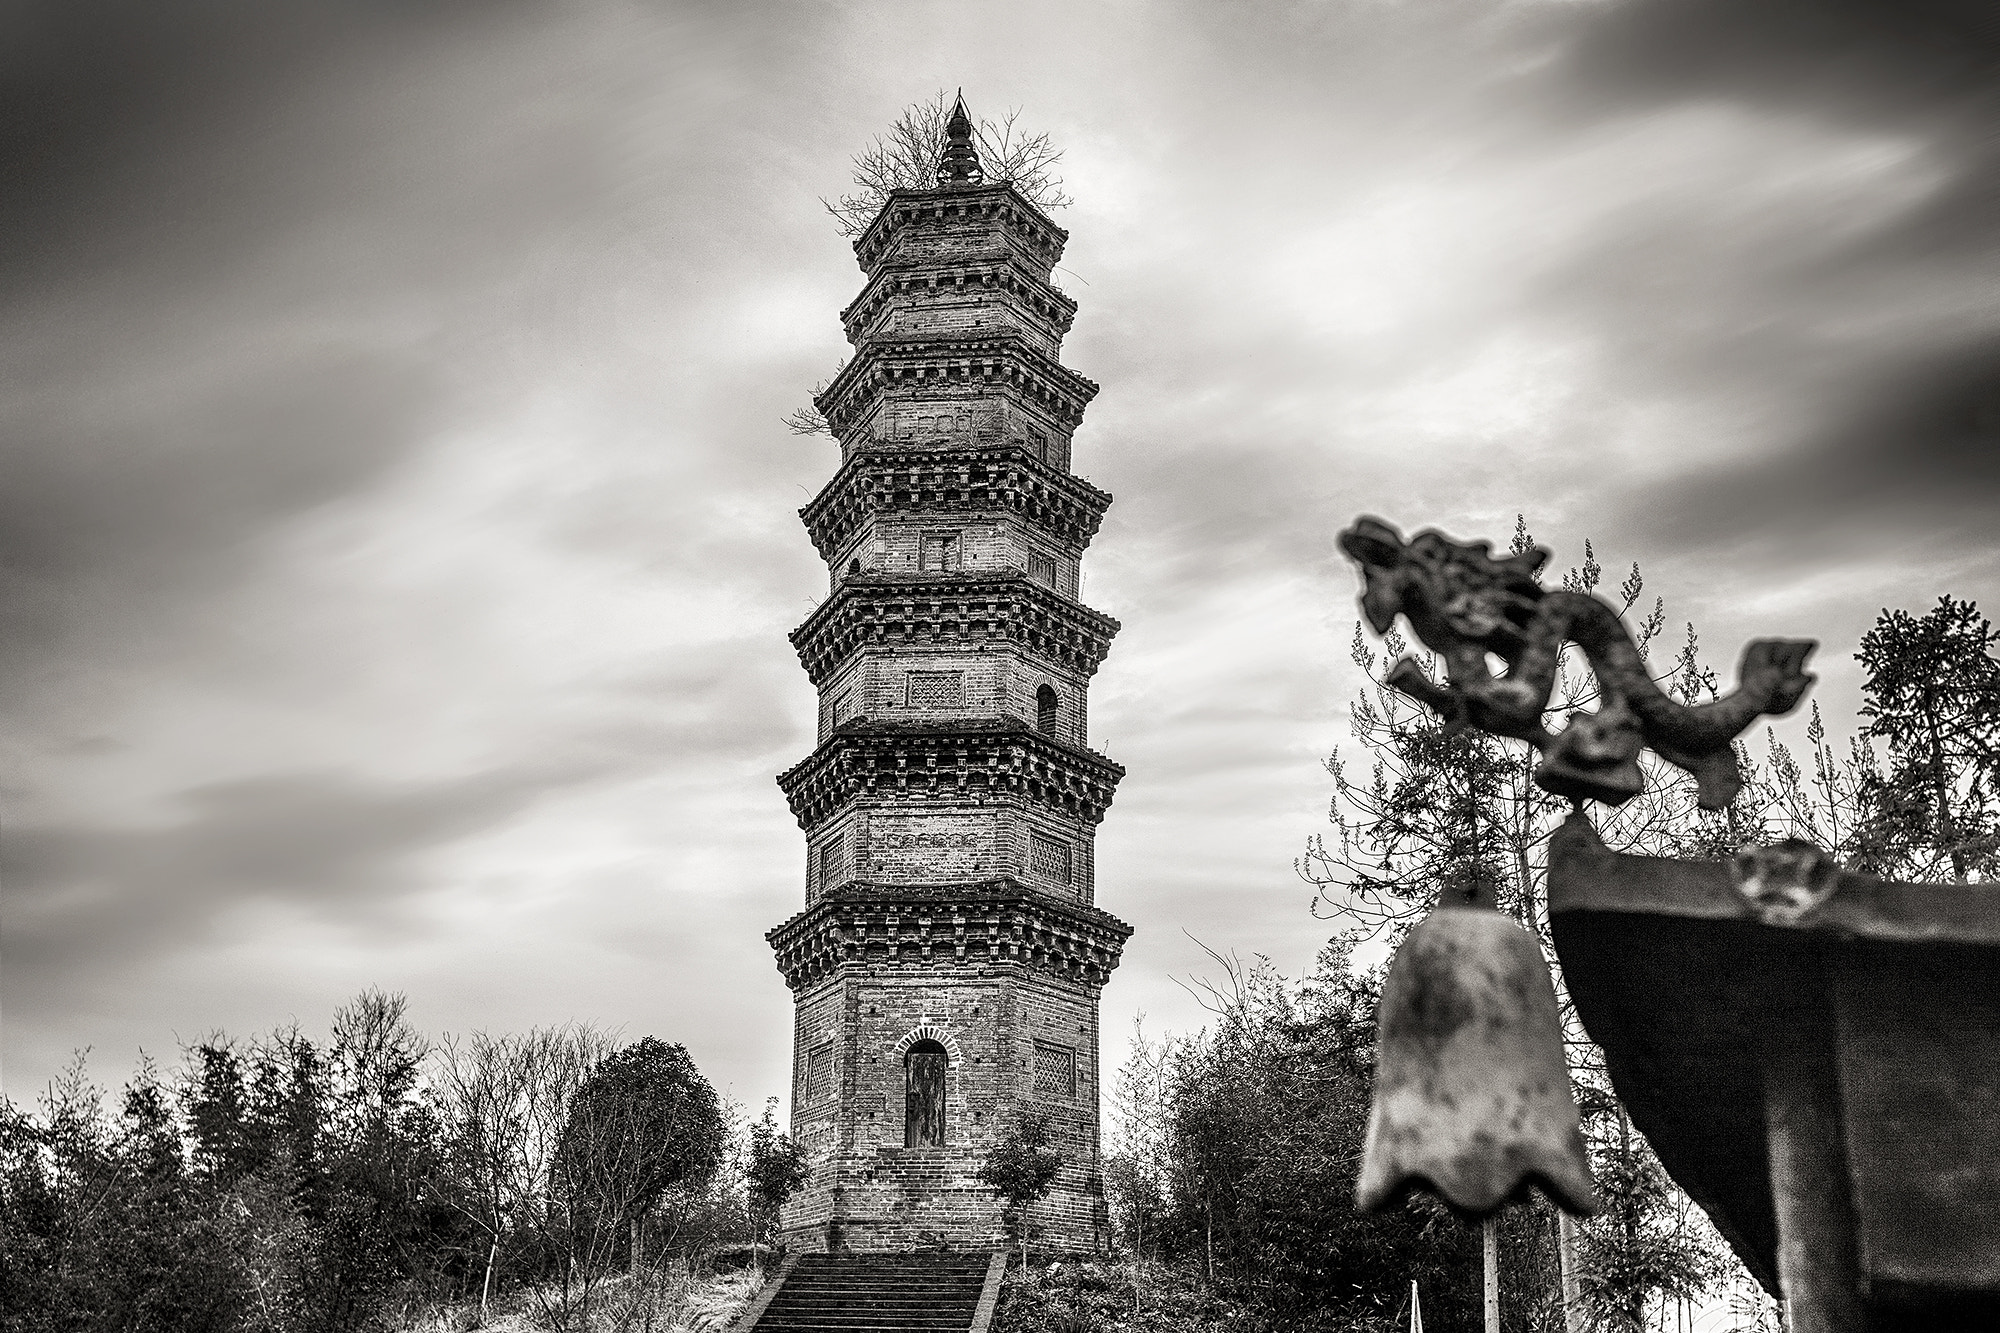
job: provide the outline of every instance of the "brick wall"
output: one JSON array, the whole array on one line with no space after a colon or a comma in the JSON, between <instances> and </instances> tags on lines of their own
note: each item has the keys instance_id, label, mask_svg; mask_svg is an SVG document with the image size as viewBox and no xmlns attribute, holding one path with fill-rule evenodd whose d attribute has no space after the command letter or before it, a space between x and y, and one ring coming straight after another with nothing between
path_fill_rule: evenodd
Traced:
<instances>
[{"instance_id":1,"label":"brick wall","mask_svg":"<svg viewBox=\"0 0 2000 1333\"><path fill-rule=\"evenodd\" d=\"M821 692L819 739L824 741L838 722L857 720L950 722L972 717L1009 716L1033 726L1037 719L1037 691L1044 684L1055 690L1059 701L1055 737L1075 746L1088 744L1088 695L1081 674L1038 659L1024 658L1011 648L899 647L858 651L824 683ZM958 673L958 706L941 706L935 682L918 681L913 705L910 674Z\"/></svg>"},{"instance_id":2,"label":"brick wall","mask_svg":"<svg viewBox=\"0 0 2000 1333\"><path fill-rule=\"evenodd\" d=\"M1043 809L1009 801L980 806L934 808L921 813L865 807L849 810L813 830L807 841L806 898L809 905L849 881L933 884L1009 875L1059 901L1090 905L1094 902L1094 827ZM1033 838L1038 836L1061 846L1067 853L1069 876L1049 873L1031 854Z\"/></svg>"},{"instance_id":3,"label":"brick wall","mask_svg":"<svg viewBox=\"0 0 2000 1333\"><path fill-rule=\"evenodd\" d=\"M821 689L821 743L851 723L850 732L780 778L808 832L807 910L770 934L797 1003L793 1128L815 1171L782 1220L789 1241L810 1249L995 1246L1003 1238L999 1204L975 1174L991 1142L1027 1110L1048 1115L1066 1166L1032 1222L1046 1244L1082 1250L1097 1240L1098 993L1129 930L1119 922L1050 905L1094 901L1093 826L1117 781L1114 767L1024 746L1006 774L974 771L989 742L938 743L938 731L1038 726L1040 689L1055 691L1054 738L1088 745L1087 683L1109 625L1050 616L1040 593L990 640L970 643L952 621L968 603L942 586L926 606L924 573L1016 571L1068 598L1078 598L1080 560L1108 496L1034 474L976 481L988 463L918 458L846 470L805 512L835 590L856 573L897 576L855 586L803 628L798 642ZM1073 428L1096 386L1052 365L1076 307L1047 283L1066 236L1005 185L897 193L855 246L869 283L841 317L857 355L818 400L835 425L845 465L861 450L1015 450L1067 473ZM919 1037L947 1048L943 1146L905 1146L905 1050ZM914 723L931 734L896 735L889 723Z\"/></svg>"},{"instance_id":4,"label":"brick wall","mask_svg":"<svg viewBox=\"0 0 2000 1333\"><path fill-rule=\"evenodd\" d=\"M970 1249L1002 1242L1001 1215L993 1193L975 1178L984 1153L1024 1110L1047 1116L1065 1163L1054 1189L1030 1219L1043 1244L1076 1251L1094 1247L1092 1182L1098 1169L1097 1108L1099 1093L1096 990L1020 968L976 969L885 968L828 982L799 998L795 1041L800 1097L812 1053L832 1043L839 1050L837 1102L794 1103L793 1133L806 1148L815 1174L786 1209L782 1226L788 1242L805 1248L898 1249L945 1242ZM945 1146L934 1148L904 1147L904 1048L917 1035L941 1041L950 1053L946 1085ZM1060 1096L1036 1093L1037 1050L1074 1052L1074 1087Z\"/></svg>"},{"instance_id":5,"label":"brick wall","mask_svg":"<svg viewBox=\"0 0 2000 1333\"><path fill-rule=\"evenodd\" d=\"M1030 571L1033 556L1053 562L1056 572L1055 588L1069 596L1076 597L1080 553L1040 531L1026 527L1010 515L977 516L953 513L935 516L907 515L863 524L829 562L830 587L837 587L858 560L861 573L913 574L922 572L923 535L949 533L956 537L958 570L968 572L1009 570Z\"/></svg>"},{"instance_id":6,"label":"brick wall","mask_svg":"<svg viewBox=\"0 0 2000 1333\"><path fill-rule=\"evenodd\" d=\"M981 222L903 229L886 258L896 264L1012 263L1045 282L1053 270L1053 256L1032 246L1012 229Z\"/></svg>"},{"instance_id":7,"label":"brick wall","mask_svg":"<svg viewBox=\"0 0 2000 1333\"><path fill-rule=\"evenodd\" d=\"M878 442L939 447L1014 444L1062 470L1070 469L1072 430L1036 406L1006 392L971 385L955 390L935 388L885 393L843 442L843 462L854 447Z\"/></svg>"}]
</instances>

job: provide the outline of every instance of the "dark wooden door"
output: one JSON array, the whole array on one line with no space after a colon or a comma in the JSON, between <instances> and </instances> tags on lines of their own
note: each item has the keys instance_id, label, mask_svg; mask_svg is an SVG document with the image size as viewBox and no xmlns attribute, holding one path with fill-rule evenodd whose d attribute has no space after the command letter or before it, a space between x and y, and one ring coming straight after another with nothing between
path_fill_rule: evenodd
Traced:
<instances>
[{"instance_id":1,"label":"dark wooden door","mask_svg":"<svg viewBox=\"0 0 2000 1333\"><path fill-rule=\"evenodd\" d=\"M906 1058L906 1147L927 1147L942 1146L944 1142L947 1054L937 1043L923 1042L912 1048Z\"/></svg>"}]
</instances>

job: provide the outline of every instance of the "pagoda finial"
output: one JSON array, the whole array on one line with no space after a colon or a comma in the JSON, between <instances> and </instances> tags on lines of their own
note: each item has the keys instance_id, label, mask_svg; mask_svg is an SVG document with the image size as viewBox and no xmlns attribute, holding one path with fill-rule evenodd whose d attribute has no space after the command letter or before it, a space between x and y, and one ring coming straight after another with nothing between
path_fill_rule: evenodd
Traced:
<instances>
[{"instance_id":1,"label":"pagoda finial","mask_svg":"<svg viewBox=\"0 0 2000 1333\"><path fill-rule=\"evenodd\" d=\"M937 169L937 183L941 186L981 184L983 180L983 171L973 140L973 126L960 89L947 122L947 144Z\"/></svg>"}]
</instances>

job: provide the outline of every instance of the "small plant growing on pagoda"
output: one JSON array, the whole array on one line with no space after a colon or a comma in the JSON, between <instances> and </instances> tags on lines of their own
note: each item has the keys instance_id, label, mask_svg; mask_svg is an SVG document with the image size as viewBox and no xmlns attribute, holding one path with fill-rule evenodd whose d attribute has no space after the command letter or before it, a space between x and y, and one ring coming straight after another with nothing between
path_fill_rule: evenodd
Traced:
<instances>
[{"instance_id":1,"label":"small plant growing on pagoda","mask_svg":"<svg viewBox=\"0 0 2000 1333\"><path fill-rule=\"evenodd\" d=\"M989 1148L977 1176L998 1194L1003 1204L1003 1217L1010 1232L1019 1238L1023 1269L1027 1267L1029 1236L1028 1214L1034 1204L1050 1193L1063 1162L1063 1156L1048 1146L1052 1134L1046 1118L1027 1112Z\"/></svg>"}]
</instances>

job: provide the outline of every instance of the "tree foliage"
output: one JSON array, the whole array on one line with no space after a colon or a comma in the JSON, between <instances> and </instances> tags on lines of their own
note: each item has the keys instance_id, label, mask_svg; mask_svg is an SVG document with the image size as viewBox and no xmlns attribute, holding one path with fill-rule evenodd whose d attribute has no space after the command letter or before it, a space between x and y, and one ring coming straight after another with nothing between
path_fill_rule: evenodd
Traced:
<instances>
[{"instance_id":1,"label":"tree foliage","mask_svg":"<svg viewBox=\"0 0 2000 1333\"><path fill-rule=\"evenodd\" d=\"M947 125L955 98L941 88L933 97L906 106L887 130L851 159L853 192L822 203L846 237L859 235L874 218L893 191L900 189L933 189L938 185L937 172L947 144ZM998 121L983 118L974 126L974 141L986 182L1006 182L1031 203L1044 210L1070 205L1061 177L1054 172L1062 156L1046 132L1031 133L1018 125L1019 109L1009 111Z\"/></svg>"},{"instance_id":2,"label":"tree foliage","mask_svg":"<svg viewBox=\"0 0 2000 1333\"><path fill-rule=\"evenodd\" d=\"M558 1185L580 1227L620 1231L655 1206L669 1189L705 1185L722 1165L726 1122L717 1095L683 1048L649 1036L598 1061L570 1100L558 1154Z\"/></svg>"},{"instance_id":3,"label":"tree foliage","mask_svg":"<svg viewBox=\"0 0 2000 1333\"><path fill-rule=\"evenodd\" d=\"M1781 836L1801 837L1831 852L1838 861L1854 871L1905 880L1991 881L2000 874L2000 670L1993 653L2000 637L1973 604L1945 595L1926 616L1885 608L1857 647L1856 660L1864 668L1862 725L1841 748L1833 743L1816 705L1807 728L1805 763L1772 734L1767 741L1767 770L1759 784L1767 828Z\"/></svg>"},{"instance_id":4,"label":"tree foliage","mask_svg":"<svg viewBox=\"0 0 2000 1333\"><path fill-rule=\"evenodd\" d=\"M1000 1197L1006 1222L1022 1247L1023 1266L1027 1264L1031 1208L1051 1191L1063 1164L1063 1156L1050 1146L1053 1132L1045 1116L1025 1112L988 1147L976 1176Z\"/></svg>"},{"instance_id":5,"label":"tree foliage","mask_svg":"<svg viewBox=\"0 0 2000 1333\"><path fill-rule=\"evenodd\" d=\"M30 1111L0 1100L0 1329L15 1333L110 1329L168 1333L306 1333L374 1327L488 1292L529 1291L550 1327L583 1327L596 1289L627 1243L635 1214L649 1209L657 1248L673 1242L685 1256L720 1234L748 1239L740 1178L727 1180L737 1198L716 1196L728 1122L713 1093L681 1049L649 1038L619 1052L591 1029L569 1027L431 1046L408 1022L402 997L369 991L336 1012L324 1043L288 1027L242 1043L218 1034L192 1044L166 1076L145 1064L115 1101L89 1081L79 1059Z\"/></svg>"},{"instance_id":6,"label":"tree foliage","mask_svg":"<svg viewBox=\"0 0 2000 1333\"><path fill-rule=\"evenodd\" d=\"M749 1207L755 1238L767 1241L773 1233L782 1208L795 1192L810 1178L811 1171L804 1149L777 1127L775 1115L777 1098L769 1098L766 1104L762 1118L750 1125L745 1166Z\"/></svg>"},{"instance_id":7,"label":"tree foliage","mask_svg":"<svg viewBox=\"0 0 2000 1333\"><path fill-rule=\"evenodd\" d=\"M1116 1095L1115 1140L1105 1168L1115 1223L1127 1253L1159 1264L1149 1291L1134 1291L1134 1303L1185 1304L1173 1273L1191 1271L1220 1299L1240 1304L1267 1327L1310 1330L1388 1329L1406 1309L1410 1281L1419 1281L1428 1318L1441 1328L1477 1324L1479 1234L1428 1201L1374 1216L1354 1211L1353 1197L1368 1119L1380 975L1353 965L1354 935L1331 940L1304 982L1290 984L1263 958L1246 965L1217 955L1223 979L1199 988L1213 1018L1206 1030L1174 1042L1151 1043L1137 1035ZM1552 1308L1553 1213L1538 1203L1508 1214L1502 1244L1508 1261L1507 1328L1539 1328ZM1150 1101L1159 1108L1156 1116L1139 1111Z\"/></svg>"},{"instance_id":8,"label":"tree foliage","mask_svg":"<svg viewBox=\"0 0 2000 1333\"><path fill-rule=\"evenodd\" d=\"M1860 796L1864 812L1856 830L1856 859L1872 871L1914 879L1992 877L2000 864L2000 662L1993 657L2000 635L1972 604L1946 596L1922 618L1887 608L1862 641L1856 657L1866 671L1865 734L1886 743L1887 768L1867 775Z\"/></svg>"}]
</instances>

